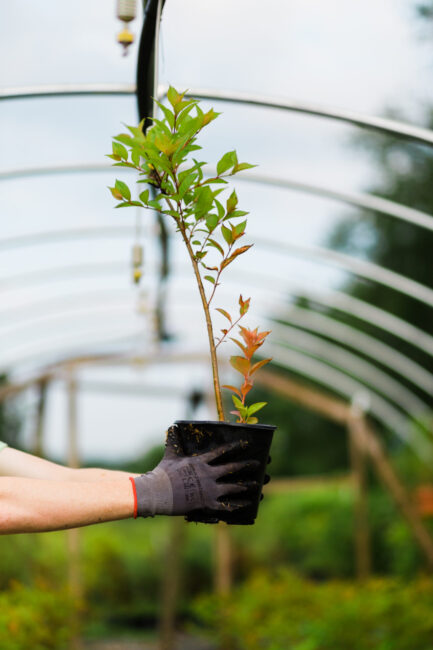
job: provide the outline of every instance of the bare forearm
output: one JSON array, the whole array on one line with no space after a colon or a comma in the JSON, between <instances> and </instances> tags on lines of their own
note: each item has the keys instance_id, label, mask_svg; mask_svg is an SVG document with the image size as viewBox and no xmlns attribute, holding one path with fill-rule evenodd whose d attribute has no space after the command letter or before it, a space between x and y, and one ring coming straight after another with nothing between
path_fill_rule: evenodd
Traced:
<instances>
[{"instance_id":1,"label":"bare forearm","mask_svg":"<svg viewBox=\"0 0 433 650\"><path fill-rule=\"evenodd\" d=\"M0 479L0 534L39 532L65 529L131 517L133 515L134 503L131 482L127 479L111 481L73 482L36 480L23 478L8 477Z\"/></svg>"},{"instance_id":2,"label":"bare forearm","mask_svg":"<svg viewBox=\"0 0 433 650\"><path fill-rule=\"evenodd\" d=\"M65 468L67 471L67 480L73 481L84 482L104 481L123 480L127 479L130 477L136 477L140 475L132 473L115 470L110 470L98 468L91 468L73 469Z\"/></svg>"},{"instance_id":3,"label":"bare forearm","mask_svg":"<svg viewBox=\"0 0 433 650\"><path fill-rule=\"evenodd\" d=\"M95 468L72 469L12 448L6 448L0 454L0 476L17 477L59 481L74 481L85 482L104 481L123 480L136 475L120 471Z\"/></svg>"}]
</instances>

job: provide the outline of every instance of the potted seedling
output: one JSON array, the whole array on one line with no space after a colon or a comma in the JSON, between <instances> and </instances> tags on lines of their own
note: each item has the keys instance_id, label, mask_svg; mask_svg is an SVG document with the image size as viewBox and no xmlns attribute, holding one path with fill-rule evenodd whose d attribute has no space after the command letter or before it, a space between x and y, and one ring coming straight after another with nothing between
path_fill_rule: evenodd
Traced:
<instances>
[{"instance_id":1,"label":"potted seedling","mask_svg":"<svg viewBox=\"0 0 433 650\"><path fill-rule=\"evenodd\" d=\"M162 114L162 119L153 119L150 127L144 131L144 120L137 126L127 126L129 133L121 133L113 139L111 157L115 166L131 168L137 172L139 188L138 198L134 198L127 184L119 179L109 189L118 203L117 208L136 206L161 213L174 221L176 230L183 242L192 266L203 309L207 331L218 421L176 421L185 453L191 455L203 452L225 443L240 439L243 443L242 450L226 460L241 460L240 454L260 461L260 468L239 475L239 481L256 481L254 504L234 512L197 511L188 516L189 520L211 522L222 520L228 523L253 523L257 513L274 426L258 424L257 414L267 403L247 404L247 396L252 387L255 373L271 359L253 360L269 332L249 328L240 324L250 307L250 299L245 299L240 295L238 312L235 316L213 303L224 273L233 262L251 248L251 244L242 245L238 242L245 236L248 213L239 209L236 191L226 192L225 200L219 195L227 189L227 178L255 166L243 162L239 164L236 151L225 153L216 165L216 175L205 177L202 167L207 163L197 161L193 156L201 147L196 143L200 132L220 115L212 109L204 113L197 100L190 98L170 87L167 94L169 107L157 102ZM226 422L219 377L217 349L229 339L235 342L241 353L230 357L231 366L243 377L239 387L227 385L222 387L231 391L235 410L230 412L238 417L235 423ZM226 325L215 337L212 318L215 309L225 318ZM238 327L238 338L232 336Z\"/></svg>"}]
</instances>

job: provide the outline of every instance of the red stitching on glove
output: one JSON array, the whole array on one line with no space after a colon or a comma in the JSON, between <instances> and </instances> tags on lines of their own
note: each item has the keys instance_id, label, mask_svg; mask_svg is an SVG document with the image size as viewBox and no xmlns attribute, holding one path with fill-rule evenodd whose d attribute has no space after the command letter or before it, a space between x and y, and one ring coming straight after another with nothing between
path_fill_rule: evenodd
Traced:
<instances>
[{"instance_id":1,"label":"red stitching on glove","mask_svg":"<svg viewBox=\"0 0 433 650\"><path fill-rule=\"evenodd\" d=\"M135 482L133 477L129 477L130 482L131 480L133 493L134 499L134 507L133 516L135 520L137 517L138 502L137 501L137 495Z\"/></svg>"}]
</instances>

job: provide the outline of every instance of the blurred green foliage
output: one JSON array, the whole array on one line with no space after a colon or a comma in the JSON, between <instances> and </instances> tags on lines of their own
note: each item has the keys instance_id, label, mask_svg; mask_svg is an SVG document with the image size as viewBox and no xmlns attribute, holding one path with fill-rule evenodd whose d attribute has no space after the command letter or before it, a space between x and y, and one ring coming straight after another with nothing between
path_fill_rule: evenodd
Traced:
<instances>
[{"instance_id":1,"label":"blurred green foliage","mask_svg":"<svg viewBox=\"0 0 433 650\"><path fill-rule=\"evenodd\" d=\"M234 527L230 529L234 545L236 585L248 579L253 571L271 572L290 566L306 578L318 581L354 578L353 527L353 493L348 485L324 485L299 489L285 494L267 496L262 504L260 515L254 527ZM83 622L85 631L99 629L109 633L113 630L138 629L154 626L159 615L160 589L165 570L170 527L173 520L164 516L153 519L122 521L81 529L81 558L85 604ZM59 618L52 618L51 626L57 630L60 638L67 611L67 604L59 593L58 585L66 584L68 574L66 532L33 535L6 536L0 538L0 596L8 606L8 621L14 614L19 618L26 602L36 612L26 625L38 627L39 613L46 608L46 619L50 620L50 593L53 600L59 598ZM396 512L388 496L381 491L374 490L370 497L369 504L374 569L378 573L412 579L423 569L423 560L405 523ZM194 599L212 592L214 526L185 524L185 543L181 550L183 575L180 614L185 621L195 615L190 606ZM0 635L6 630L7 620L1 619ZM0 648L15 647L2 645L0 636Z\"/></svg>"},{"instance_id":2,"label":"blurred green foliage","mask_svg":"<svg viewBox=\"0 0 433 650\"><path fill-rule=\"evenodd\" d=\"M65 590L54 589L43 581L39 581L30 588L17 582L12 582L9 589L0 593L0 649L5 650L61 650L68 647L73 632L72 617L77 608L68 596Z\"/></svg>"},{"instance_id":3,"label":"blurred green foliage","mask_svg":"<svg viewBox=\"0 0 433 650\"><path fill-rule=\"evenodd\" d=\"M261 572L255 574L232 593L229 598L206 597L197 604L196 613L217 638L224 632L225 643L229 639L231 650L352 650L430 650L433 646L433 585L431 580L419 579L409 584L390 579L373 580L363 585L334 581L318 584L302 578L287 570L281 570L273 574Z\"/></svg>"}]
</instances>

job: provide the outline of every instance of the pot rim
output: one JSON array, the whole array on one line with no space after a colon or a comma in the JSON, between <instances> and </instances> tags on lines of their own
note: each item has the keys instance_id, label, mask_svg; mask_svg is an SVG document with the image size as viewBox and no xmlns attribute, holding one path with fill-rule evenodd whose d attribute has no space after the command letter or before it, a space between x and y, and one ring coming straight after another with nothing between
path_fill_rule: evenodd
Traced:
<instances>
[{"instance_id":1,"label":"pot rim","mask_svg":"<svg viewBox=\"0 0 433 650\"><path fill-rule=\"evenodd\" d=\"M270 431L274 431L277 427L276 425L264 424L255 424L239 423L235 423L224 421L197 420L189 420L183 419L181 420L176 420L173 424L183 424L206 425L221 425L239 428L264 429Z\"/></svg>"}]
</instances>

